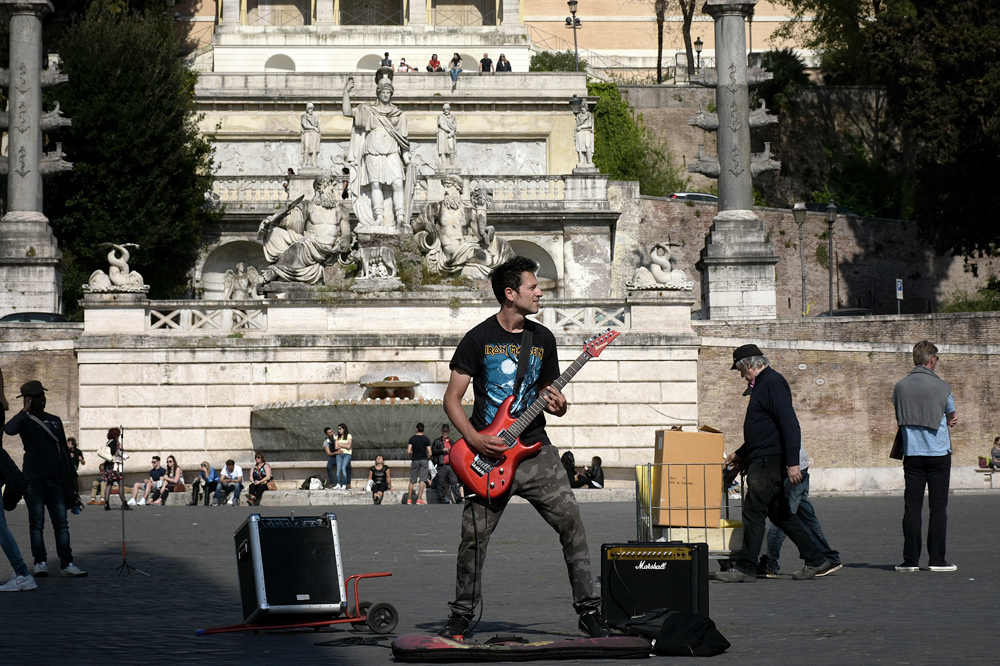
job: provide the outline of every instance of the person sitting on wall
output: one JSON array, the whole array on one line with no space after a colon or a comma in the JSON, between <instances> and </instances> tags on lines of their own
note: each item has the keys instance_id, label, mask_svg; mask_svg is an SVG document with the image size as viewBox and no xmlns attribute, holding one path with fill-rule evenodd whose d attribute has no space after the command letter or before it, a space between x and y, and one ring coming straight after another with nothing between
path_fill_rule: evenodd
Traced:
<instances>
[{"instance_id":1,"label":"person sitting on wall","mask_svg":"<svg viewBox=\"0 0 1000 666\"><path fill-rule=\"evenodd\" d=\"M406 63L405 58L401 58L400 63L397 68L397 72L408 72L417 71L417 68L411 66Z\"/></svg>"},{"instance_id":2,"label":"person sitting on wall","mask_svg":"<svg viewBox=\"0 0 1000 666\"><path fill-rule=\"evenodd\" d=\"M391 69L393 66L392 61L389 57L389 53L385 51L384 57L380 62L380 67L387 67Z\"/></svg>"},{"instance_id":3,"label":"person sitting on wall","mask_svg":"<svg viewBox=\"0 0 1000 666\"><path fill-rule=\"evenodd\" d=\"M392 490L391 473L389 467L384 464L384 457L380 454L375 457L375 464L370 469L368 479L373 497L373 503L377 505L382 505L383 495L386 490Z\"/></svg>"},{"instance_id":4,"label":"person sitting on wall","mask_svg":"<svg viewBox=\"0 0 1000 666\"><path fill-rule=\"evenodd\" d=\"M216 469L210 465L206 460L201 463L201 470L200 475L192 482L192 498L187 506L194 506L198 504L198 500L199 490L203 493L205 506L209 505L211 500L211 496L217 488L220 478L220 476Z\"/></svg>"},{"instance_id":5,"label":"person sitting on wall","mask_svg":"<svg viewBox=\"0 0 1000 666\"><path fill-rule=\"evenodd\" d=\"M229 459L220 474L220 480L215 492L213 502L213 506L218 506L225 503L225 504L238 506L240 494L243 488L243 471L241 467L235 464L234 460ZM227 502L226 499L232 492L233 496Z\"/></svg>"},{"instance_id":6,"label":"person sitting on wall","mask_svg":"<svg viewBox=\"0 0 1000 666\"><path fill-rule=\"evenodd\" d=\"M147 478L141 482L136 482L133 487L132 496L128 502L129 505L138 506L144 506L147 502L154 489L159 488L162 484L167 471L160 464L161 460L159 456L152 456L152 467ZM136 499L142 492L141 499Z\"/></svg>"},{"instance_id":7,"label":"person sitting on wall","mask_svg":"<svg viewBox=\"0 0 1000 666\"><path fill-rule=\"evenodd\" d=\"M434 73L440 72L444 71L436 53L431 55L431 58L426 67L426 71Z\"/></svg>"},{"instance_id":8,"label":"person sitting on wall","mask_svg":"<svg viewBox=\"0 0 1000 666\"><path fill-rule=\"evenodd\" d=\"M247 503L252 506L259 506L261 498L266 490L268 490L268 485L272 480L272 475L271 466L267 463L263 453L259 452L255 454L255 463L252 471L251 482L248 490Z\"/></svg>"},{"instance_id":9,"label":"person sitting on wall","mask_svg":"<svg viewBox=\"0 0 1000 666\"><path fill-rule=\"evenodd\" d=\"M991 454L989 464L989 469L1000 469L1000 435L994 439L994 444L991 450Z\"/></svg>"},{"instance_id":10,"label":"person sitting on wall","mask_svg":"<svg viewBox=\"0 0 1000 666\"><path fill-rule=\"evenodd\" d=\"M587 468L583 474L577 474L571 483L572 488L585 488L602 489L604 486L604 475L602 467L602 459L598 456L594 456L591 462L591 466Z\"/></svg>"},{"instance_id":11,"label":"person sitting on wall","mask_svg":"<svg viewBox=\"0 0 1000 666\"><path fill-rule=\"evenodd\" d=\"M166 475L163 479L163 483L153 492L152 499L149 503L151 505L166 505L166 500L170 493L177 489L183 490L183 471L178 465L174 456L170 455L167 459Z\"/></svg>"}]
</instances>

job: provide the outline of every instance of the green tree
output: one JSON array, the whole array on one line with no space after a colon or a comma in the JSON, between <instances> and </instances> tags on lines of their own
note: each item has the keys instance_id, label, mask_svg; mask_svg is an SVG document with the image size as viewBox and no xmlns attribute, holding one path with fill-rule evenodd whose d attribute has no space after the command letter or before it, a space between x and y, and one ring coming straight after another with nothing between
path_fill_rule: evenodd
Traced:
<instances>
[{"instance_id":1,"label":"green tree","mask_svg":"<svg viewBox=\"0 0 1000 666\"><path fill-rule=\"evenodd\" d=\"M907 0L893 3L869 29L871 65L887 91L889 115L903 128L902 153L906 177L911 178L914 186L913 217L939 248L969 256L1000 251L1000 150L1000 4L975 0Z\"/></svg>"},{"instance_id":2,"label":"green tree","mask_svg":"<svg viewBox=\"0 0 1000 666\"><path fill-rule=\"evenodd\" d=\"M141 247L132 256L131 266L143 274L154 298L181 296L199 247L201 227L214 216L205 206L205 194L210 188L210 146L199 134L193 110L193 89L196 78L176 57L177 43L168 20L160 13L117 13L98 6L66 30L59 45L63 71L70 79L52 93L74 124L62 132L63 147L75 169L55 179L46 196L47 214L64 251L64 300L72 310L90 271L107 268L106 251L97 248L103 242L135 242Z\"/></svg>"},{"instance_id":3,"label":"green tree","mask_svg":"<svg viewBox=\"0 0 1000 666\"><path fill-rule=\"evenodd\" d=\"M663 142L657 142L649 130L642 125L641 116L635 117L614 83L588 83L588 94L599 98L593 112L595 117L595 143L594 162L601 172L619 180L639 181L641 194L653 196L665 196L686 187L688 179L675 164L672 156Z\"/></svg>"},{"instance_id":4,"label":"green tree","mask_svg":"<svg viewBox=\"0 0 1000 666\"><path fill-rule=\"evenodd\" d=\"M773 78L757 85L753 88L754 104L763 99L768 109L777 114L795 112L796 106L795 100L812 82L805 70L805 64L791 48L764 52L762 59L764 69L773 74Z\"/></svg>"},{"instance_id":5,"label":"green tree","mask_svg":"<svg viewBox=\"0 0 1000 666\"><path fill-rule=\"evenodd\" d=\"M572 51L542 51L533 54L529 64L529 71L535 72L576 71L576 54ZM587 67L587 62L583 59L579 59L579 71L585 72Z\"/></svg>"}]
</instances>

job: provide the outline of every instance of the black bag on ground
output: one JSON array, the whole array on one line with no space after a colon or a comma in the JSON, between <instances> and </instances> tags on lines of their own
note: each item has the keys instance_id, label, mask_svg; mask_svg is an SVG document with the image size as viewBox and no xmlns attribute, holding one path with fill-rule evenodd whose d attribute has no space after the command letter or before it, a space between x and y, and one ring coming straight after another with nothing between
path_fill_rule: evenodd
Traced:
<instances>
[{"instance_id":1,"label":"black bag on ground","mask_svg":"<svg viewBox=\"0 0 1000 666\"><path fill-rule=\"evenodd\" d=\"M713 656L725 652L731 645L718 629L711 619L701 615L664 609L656 609L617 624L616 627L624 633L648 638L654 641L653 653L660 656Z\"/></svg>"}]
</instances>

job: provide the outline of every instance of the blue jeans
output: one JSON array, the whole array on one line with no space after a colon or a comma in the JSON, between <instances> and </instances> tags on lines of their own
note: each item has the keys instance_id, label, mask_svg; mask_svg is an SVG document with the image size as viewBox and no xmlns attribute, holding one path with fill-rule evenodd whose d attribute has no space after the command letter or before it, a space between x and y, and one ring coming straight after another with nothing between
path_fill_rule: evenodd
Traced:
<instances>
[{"instance_id":1,"label":"blue jeans","mask_svg":"<svg viewBox=\"0 0 1000 666\"><path fill-rule=\"evenodd\" d=\"M57 478L42 479L30 480L24 498L28 509L31 550L35 563L47 562L47 555L43 534L45 510L47 507L55 535L57 553L63 569L73 562L66 512L64 491L61 480Z\"/></svg>"},{"instance_id":2,"label":"blue jeans","mask_svg":"<svg viewBox=\"0 0 1000 666\"><path fill-rule=\"evenodd\" d=\"M787 472L779 453L750 459L747 476L747 491L742 511L744 533L740 557L734 565L741 572L750 575L756 575L758 559L765 536L765 521L769 519L787 533L798 548L800 556L808 566L815 567L824 563L825 557L803 526L798 517L790 511L788 499L783 490Z\"/></svg>"},{"instance_id":3,"label":"blue jeans","mask_svg":"<svg viewBox=\"0 0 1000 666\"><path fill-rule=\"evenodd\" d=\"M809 475L807 470L802 470L803 482L797 486L786 487L786 492L789 496L792 511L799 517L800 522L816 543L825 556L827 560L836 565L842 563L838 552L829 546L809 498ZM768 570L777 573L780 569L779 563L781 546L787 535L777 526L772 522L767 538Z\"/></svg>"},{"instance_id":4,"label":"blue jeans","mask_svg":"<svg viewBox=\"0 0 1000 666\"><path fill-rule=\"evenodd\" d=\"M327 462L327 475L328 485L331 486L336 485L337 481L337 461L340 456L329 456Z\"/></svg>"},{"instance_id":5,"label":"blue jeans","mask_svg":"<svg viewBox=\"0 0 1000 666\"><path fill-rule=\"evenodd\" d=\"M16 542L7 525L5 517L5 512L0 506L0 546L7 557L13 569L16 576L22 576L28 574L28 569L23 559L17 543Z\"/></svg>"},{"instance_id":6,"label":"blue jeans","mask_svg":"<svg viewBox=\"0 0 1000 666\"><path fill-rule=\"evenodd\" d=\"M220 480L215 492L215 498L218 504L223 504L230 493L234 493L234 502L238 501L243 487L242 482L231 483L225 486Z\"/></svg>"},{"instance_id":7,"label":"blue jeans","mask_svg":"<svg viewBox=\"0 0 1000 666\"><path fill-rule=\"evenodd\" d=\"M457 83L457 81L459 74L464 70L458 69L450 69L449 72L453 83Z\"/></svg>"},{"instance_id":8,"label":"blue jeans","mask_svg":"<svg viewBox=\"0 0 1000 666\"><path fill-rule=\"evenodd\" d=\"M352 456L350 455L338 454L340 455L335 456L336 462L336 483L340 485L347 486L350 480L348 474L348 469L350 465Z\"/></svg>"}]
</instances>

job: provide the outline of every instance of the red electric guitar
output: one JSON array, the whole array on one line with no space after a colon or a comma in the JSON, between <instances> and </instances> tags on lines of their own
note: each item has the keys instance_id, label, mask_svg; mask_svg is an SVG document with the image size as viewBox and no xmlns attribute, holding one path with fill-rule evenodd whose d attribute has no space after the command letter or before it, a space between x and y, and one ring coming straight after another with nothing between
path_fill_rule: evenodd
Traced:
<instances>
[{"instance_id":1,"label":"red electric guitar","mask_svg":"<svg viewBox=\"0 0 1000 666\"><path fill-rule=\"evenodd\" d=\"M467 493L486 498L488 502L505 497L510 490L517 467L525 459L537 453L542 445L541 441L527 446L520 443L519 436L545 408L548 402L541 394L516 420L509 412L514 396L507 397L501 404L492 422L481 433L498 436L505 440L508 452L497 459L478 454L467 445L463 438L452 444L450 462L458 479L465 487ZM561 391L572 379L588 360L597 357L620 333L609 329L604 333L596 336L588 341L581 354L551 386Z\"/></svg>"}]
</instances>

